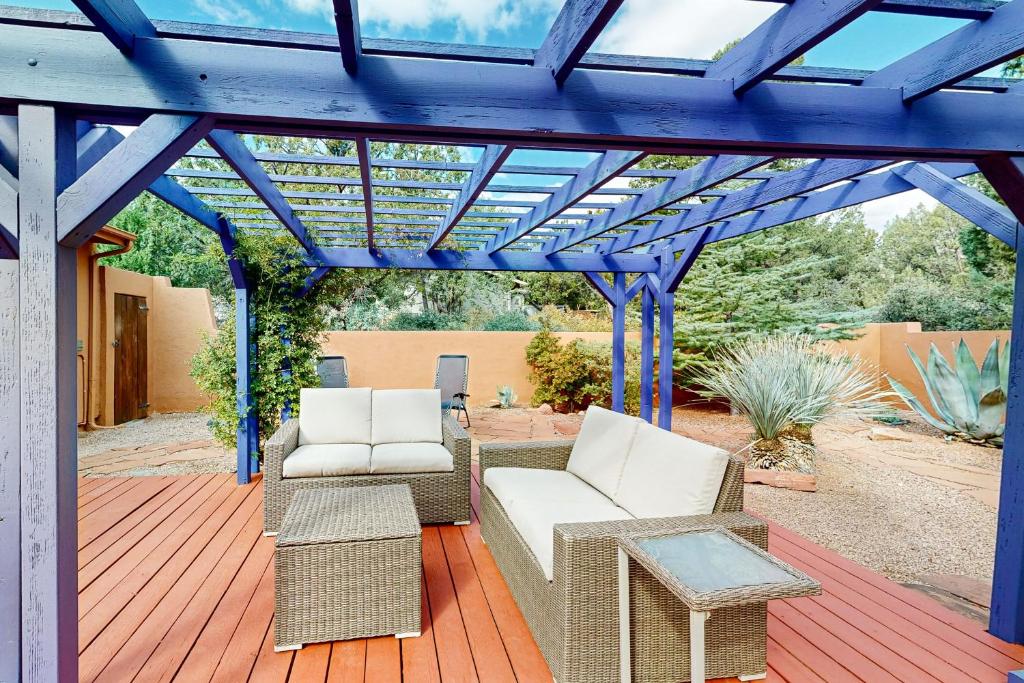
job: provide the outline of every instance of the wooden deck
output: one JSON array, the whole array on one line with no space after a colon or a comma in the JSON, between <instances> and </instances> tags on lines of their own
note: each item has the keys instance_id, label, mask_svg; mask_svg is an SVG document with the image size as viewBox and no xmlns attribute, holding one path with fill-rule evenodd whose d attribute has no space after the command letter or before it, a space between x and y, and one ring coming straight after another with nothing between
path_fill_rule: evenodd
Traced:
<instances>
[{"instance_id":1,"label":"wooden deck","mask_svg":"<svg viewBox=\"0 0 1024 683\"><path fill-rule=\"evenodd\" d=\"M429 526L423 533L424 582L423 635L415 639L382 638L309 646L294 654L272 652L273 587L272 540L262 537L261 482L238 488L229 474L186 477L80 479L79 496L80 678L85 681L369 681L376 682L505 681L551 681L550 673L479 534L479 526ZM769 619L769 681L978 682L1006 683L1008 670L1024 669L1024 647L1010 646L987 634L978 624L777 526L772 526L770 551L821 580L824 596L771 603Z\"/></svg>"}]
</instances>

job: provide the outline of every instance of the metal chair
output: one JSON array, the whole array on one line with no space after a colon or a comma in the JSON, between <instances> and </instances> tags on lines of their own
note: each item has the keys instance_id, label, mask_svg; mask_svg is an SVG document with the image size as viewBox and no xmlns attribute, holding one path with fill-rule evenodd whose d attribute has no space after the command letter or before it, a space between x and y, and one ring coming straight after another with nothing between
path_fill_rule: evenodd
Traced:
<instances>
[{"instance_id":1,"label":"metal chair","mask_svg":"<svg viewBox=\"0 0 1024 683\"><path fill-rule=\"evenodd\" d=\"M321 387L326 388L349 388L349 376L347 360L344 356L324 356L318 365L317 372L321 381Z\"/></svg>"},{"instance_id":2,"label":"metal chair","mask_svg":"<svg viewBox=\"0 0 1024 683\"><path fill-rule=\"evenodd\" d=\"M440 389L442 409L450 413L454 409L456 413L456 421L458 421L460 413L465 414L467 427L471 425L465 401L469 396L466 392L468 385L468 355L449 355L445 354L438 356L436 368L434 389Z\"/></svg>"}]
</instances>

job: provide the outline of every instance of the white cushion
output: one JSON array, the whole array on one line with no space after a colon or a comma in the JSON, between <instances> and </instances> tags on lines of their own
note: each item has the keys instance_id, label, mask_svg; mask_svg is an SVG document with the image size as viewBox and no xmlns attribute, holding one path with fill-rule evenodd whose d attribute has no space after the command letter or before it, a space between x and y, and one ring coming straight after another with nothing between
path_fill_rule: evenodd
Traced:
<instances>
[{"instance_id":1,"label":"white cushion","mask_svg":"<svg viewBox=\"0 0 1024 683\"><path fill-rule=\"evenodd\" d=\"M299 429L299 444L371 444L371 398L372 390L368 388L303 388L300 392Z\"/></svg>"},{"instance_id":2,"label":"white cushion","mask_svg":"<svg viewBox=\"0 0 1024 683\"><path fill-rule=\"evenodd\" d=\"M510 520L533 554L550 582L553 577L553 541L554 525L560 523L605 521L632 518L630 514L585 482L566 471L525 468L488 468L483 476L485 484L502 506Z\"/></svg>"},{"instance_id":3,"label":"white cushion","mask_svg":"<svg viewBox=\"0 0 1024 683\"><path fill-rule=\"evenodd\" d=\"M395 389L393 390L374 390L372 397L372 445L394 443L442 443L440 392L435 389Z\"/></svg>"},{"instance_id":4,"label":"white cushion","mask_svg":"<svg viewBox=\"0 0 1024 683\"><path fill-rule=\"evenodd\" d=\"M442 472L452 472L454 468L452 454L440 443L404 443L382 444L373 446L370 461L370 472L376 474L395 473Z\"/></svg>"},{"instance_id":5,"label":"white cushion","mask_svg":"<svg viewBox=\"0 0 1024 683\"><path fill-rule=\"evenodd\" d=\"M712 512L720 490L729 456L726 451L658 428L645 423L640 426L624 467L620 484L613 500L636 517L643 518L708 514Z\"/></svg>"},{"instance_id":6,"label":"white cushion","mask_svg":"<svg viewBox=\"0 0 1024 683\"><path fill-rule=\"evenodd\" d=\"M531 551L549 581L553 580L553 537L555 524L579 522L592 522L628 519L632 518L628 511L616 506L606 498L603 503L583 502L569 502L531 498L517 498L502 504L510 520Z\"/></svg>"},{"instance_id":7,"label":"white cushion","mask_svg":"<svg viewBox=\"0 0 1024 683\"><path fill-rule=\"evenodd\" d=\"M592 405L588 408L565 469L579 477L609 497L613 496L618 489L624 465L638 428L642 421L638 418L619 413Z\"/></svg>"},{"instance_id":8,"label":"white cushion","mask_svg":"<svg viewBox=\"0 0 1024 683\"><path fill-rule=\"evenodd\" d=\"M287 478L333 476L368 474L370 469L371 447L364 444L315 444L300 446L285 458L282 465L282 477Z\"/></svg>"},{"instance_id":9,"label":"white cushion","mask_svg":"<svg viewBox=\"0 0 1024 683\"><path fill-rule=\"evenodd\" d=\"M567 471L529 468L492 467L484 471L484 484L502 504L509 500L519 498L538 498L556 501L584 503L599 503L609 502L608 498L585 482Z\"/></svg>"}]
</instances>

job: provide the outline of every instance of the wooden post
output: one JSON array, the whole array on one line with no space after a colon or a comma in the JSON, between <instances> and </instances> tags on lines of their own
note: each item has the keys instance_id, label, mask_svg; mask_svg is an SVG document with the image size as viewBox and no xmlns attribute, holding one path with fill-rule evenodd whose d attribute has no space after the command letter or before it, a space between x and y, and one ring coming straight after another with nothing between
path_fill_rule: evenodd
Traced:
<instances>
[{"instance_id":1,"label":"wooden post","mask_svg":"<svg viewBox=\"0 0 1024 683\"><path fill-rule=\"evenodd\" d=\"M20 553L15 551L20 545L20 443L19 304L19 262L15 260L0 260L0 422L3 426L0 430L0 547L7 550L0 554L0 652L6 653L0 659L0 681L15 681L20 679L20 656L21 564Z\"/></svg>"},{"instance_id":2,"label":"wooden post","mask_svg":"<svg viewBox=\"0 0 1024 683\"><path fill-rule=\"evenodd\" d=\"M654 363L654 326L655 298L649 287L645 286L642 291L641 321L642 325L641 340L640 402L640 417L649 422L653 422L653 385Z\"/></svg>"},{"instance_id":3,"label":"wooden post","mask_svg":"<svg viewBox=\"0 0 1024 683\"><path fill-rule=\"evenodd\" d=\"M1018 224L1016 239L1016 269L1013 316L1011 327L1011 353L997 526L997 532L989 628L992 634L1008 642L1024 643L1024 242L1024 232ZM978 163L980 168L1019 219L1024 222L1024 161L1001 158Z\"/></svg>"},{"instance_id":4,"label":"wooden post","mask_svg":"<svg viewBox=\"0 0 1024 683\"><path fill-rule=\"evenodd\" d=\"M612 307L613 305L612 366L612 409L617 412L625 412L625 321L626 297L626 278L625 273L619 272L614 275Z\"/></svg>"},{"instance_id":5,"label":"wooden post","mask_svg":"<svg viewBox=\"0 0 1024 683\"><path fill-rule=\"evenodd\" d=\"M236 436L237 462L237 481L240 485L249 483L253 472L258 470L258 423L254 413L251 392L252 341L251 336L252 321L250 315L249 305L250 291L248 286L235 288L236 310L236 400L238 420Z\"/></svg>"},{"instance_id":6,"label":"wooden post","mask_svg":"<svg viewBox=\"0 0 1024 683\"><path fill-rule=\"evenodd\" d=\"M76 306L76 251L58 244L57 198L76 178L75 128L73 119L47 106L23 105L19 107L19 264L20 338L21 584L21 678L26 681L77 681L77 525L76 502L77 477Z\"/></svg>"},{"instance_id":7,"label":"wooden post","mask_svg":"<svg viewBox=\"0 0 1024 683\"><path fill-rule=\"evenodd\" d=\"M674 292L661 291L658 298L659 316L659 361L658 365L659 397L658 426L663 429L671 430L672 422L674 323Z\"/></svg>"}]
</instances>

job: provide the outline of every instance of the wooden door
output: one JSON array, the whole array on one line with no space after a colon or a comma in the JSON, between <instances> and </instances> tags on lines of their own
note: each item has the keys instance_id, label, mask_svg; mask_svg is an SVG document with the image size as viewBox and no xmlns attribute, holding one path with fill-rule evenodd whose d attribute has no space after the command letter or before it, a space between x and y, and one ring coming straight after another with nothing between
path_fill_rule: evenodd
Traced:
<instances>
[{"instance_id":1,"label":"wooden door","mask_svg":"<svg viewBox=\"0 0 1024 683\"><path fill-rule=\"evenodd\" d=\"M114 365L114 423L118 424L145 417L148 410L147 341L147 322L148 306L144 297L121 294L115 294Z\"/></svg>"}]
</instances>

